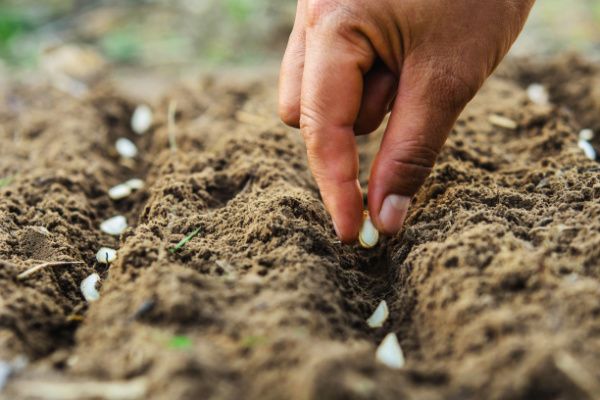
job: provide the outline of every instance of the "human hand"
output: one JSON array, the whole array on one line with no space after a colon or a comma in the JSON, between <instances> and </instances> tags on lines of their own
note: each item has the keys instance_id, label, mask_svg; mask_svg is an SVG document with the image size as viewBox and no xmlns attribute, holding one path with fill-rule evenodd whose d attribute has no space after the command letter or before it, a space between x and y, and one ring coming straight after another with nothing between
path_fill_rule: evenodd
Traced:
<instances>
[{"instance_id":1,"label":"human hand","mask_svg":"<svg viewBox=\"0 0 600 400\"><path fill-rule=\"evenodd\" d=\"M378 127L390 109L391 114L380 148L371 169L368 192L368 204L371 217L378 230L386 234L394 234L401 228L410 200L430 173L438 153L459 114L505 55L523 27L534 0L299 0L295 23L281 67L279 97L280 116L286 124L300 128L306 144L309 164L340 239L346 243L356 240L362 220L362 199L358 177L358 156L354 135L370 133Z\"/></svg>"}]
</instances>

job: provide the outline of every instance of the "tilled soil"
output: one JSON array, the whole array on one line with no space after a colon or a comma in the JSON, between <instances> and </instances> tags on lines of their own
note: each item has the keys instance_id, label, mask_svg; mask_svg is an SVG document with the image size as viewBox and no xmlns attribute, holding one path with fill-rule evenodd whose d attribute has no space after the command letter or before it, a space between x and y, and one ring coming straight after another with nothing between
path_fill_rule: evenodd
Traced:
<instances>
[{"instance_id":1,"label":"tilled soil","mask_svg":"<svg viewBox=\"0 0 600 400\"><path fill-rule=\"evenodd\" d=\"M303 144L297 132L281 126L275 115L275 78L270 72L253 77L226 72L201 80L196 87L176 88L155 106L155 122L150 132L140 137L129 129L129 119L136 104L107 86L98 88L79 100L49 88L16 87L4 94L0 109L0 179L0 246L0 358L7 362L26 355L30 365L14 374L0 397L8 399L135 399L597 399L600 391L600 164L585 157L577 143L580 128L600 128L598 83L600 67L572 58L539 64L507 64L484 88L459 119L430 178L415 198L403 231L370 251L338 243L305 161ZM375 347L388 332L396 332L408 363L402 370L392 370L374 360ZM112 201L106 193L111 186L134 177L145 179L146 188L121 201ZM78 287L82 279L95 271L102 275L101 300L87 305ZM100 222L119 213L127 217L130 227L117 239L99 231ZM551 88L551 106L532 105L524 88L534 80ZM362 183L366 186L367 168L378 146L380 134L361 138ZM381 329L370 329L365 321L382 298L390 305L390 317ZM120 159L113 146L119 136L136 141L141 155L133 161ZM102 245L118 248L118 258L109 268L96 262L95 253ZM78 261L84 264L49 266L21 280L16 276L31 266L48 261ZM519 123L515 130L494 126L488 121L491 114L503 115ZM169 125L165 110L176 101L176 125ZM172 247L196 229L200 233L175 252ZM176 149L169 145L169 136L175 136Z\"/></svg>"}]
</instances>

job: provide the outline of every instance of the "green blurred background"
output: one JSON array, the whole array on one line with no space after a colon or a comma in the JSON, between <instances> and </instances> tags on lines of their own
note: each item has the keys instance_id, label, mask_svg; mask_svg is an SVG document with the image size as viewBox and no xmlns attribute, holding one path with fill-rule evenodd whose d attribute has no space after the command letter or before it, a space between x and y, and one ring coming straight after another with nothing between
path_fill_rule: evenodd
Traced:
<instances>
[{"instance_id":1,"label":"green blurred background","mask_svg":"<svg viewBox=\"0 0 600 400\"><path fill-rule=\"evenodd\" d=\"M198 65L247 64L259 64L279 57L292 24L296 1L290 0L39 0L0 0L0 67L8 71L36 68L43 49L63 43L85 44L93 47L111 63L120 66L155 68L189 67ZM600 0L538 0L526 30L515 47L514 53L520 55L552 54L563 50L574 50L597 57L600 52Z\"/></svg>"}]
</instances>

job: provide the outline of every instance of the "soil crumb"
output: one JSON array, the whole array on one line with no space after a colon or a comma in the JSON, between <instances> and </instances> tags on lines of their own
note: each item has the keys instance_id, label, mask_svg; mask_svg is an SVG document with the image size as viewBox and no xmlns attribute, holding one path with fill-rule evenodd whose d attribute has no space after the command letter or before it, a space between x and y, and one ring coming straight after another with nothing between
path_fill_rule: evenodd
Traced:
<instances>
[{"instance_id":1,"label":"soil crumb","mask_svg":"<svg viewBox=\"0 0 600 400\"><path fill-rule=\"evenodd\" d=\"M136 104L106 84L78 100L50 88L13 87L1 96L0 115L0 359L9 362L25 355L29 366L14 373L0 399L104 399L597 399L600 392L600 164L587 158L577 144L580 128L600 129L600 66L570 56L540 64L509 62L484 87L458 120L431 176L413 201L403 230L371 251L339 244L306 163L301 135L277 122L274 72L222 72L203 78L193 86L175 87L153 107L156 121L143 137L132 132L128 123ZM396 332L407 362L403 369L393 370L375 361L375 349L388 332ZM381 137L381 132L360 139L361 180L364 186ZM109 199L108 188L132 178L144 179L145 188L120 201ZM87 305L78 284L94 271L101 275L100 300ZM99 230L102 220L124 214L130 227L118 238ZM551 105L537 105L528 100L525 88L530 83L543 83L550 91ZM381 329L370 329L366 321L381 300L386 300L391 314ZM113 144L121 136L136 142L141 155L134 159L120 159ZM45 268L20 281L17 274L46 261L84 261L80 264ZM118 258L110 267L96 262L95 253L103 245L118 249ZM516 130L490 124L491 114L515 121ZM166 111L176 103L174 124Z\"/></svg>"}]
</instances>

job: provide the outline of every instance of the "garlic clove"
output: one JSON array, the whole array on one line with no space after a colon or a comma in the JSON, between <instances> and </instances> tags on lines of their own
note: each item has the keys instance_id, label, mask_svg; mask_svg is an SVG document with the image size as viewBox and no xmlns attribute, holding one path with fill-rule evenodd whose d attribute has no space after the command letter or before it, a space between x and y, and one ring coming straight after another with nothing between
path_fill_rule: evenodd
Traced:
<instances>
[{"instance_id":1,"label":"garlic clove","mask_svg":"<svg viewBox=\"0 0 600 400\"><path fill-rule=\"evenodd\" d=\"M112 263L117 257L117 251L111 248L105 247L101 247L98 251L96 255L96 258L99 263L103 263L108 264Z\"/></svg>"},{"instance_id":2,"label":"garlic clove","mask_svg":"<svg viewBox=\"0 0 600 400\"><path fill-rule=\"evenodd\" d=\"M131 187L125 184L119 184L109 189L108 194L111 199L115 200L119 200L129 196L130 195L132 191Z\"/></svg>"},{"instance_id":3,"label":"garlic clove","mask_svg":"<svg viewBox=\"0 0 600 400\"><path fill-rule=\"evenodd\" d=\"M377 243L379 239L379 233L373 224L369 216L368 212L365 212L363 222L359 234L359 242L362 247L368 249L374 247Z\"/></svg>"},{"instance_id":4,"label":"garlic clove","mask_svg":"<svg viewBox=\"0 0 600 400\"><path fill-rule=\"evenodd\" d=\"M144 104L137 106L132 115L131 122L131 128L136 134L141 135L145 133L149 130L152 125L153 121L153 113L150 107Z\"/></svg>"},{"instance_id":5,"label":"garlic clove","mask_svg":"<svg viewBox=\"0 0 600 400\"><path fill-rule=\"evenodd\" d=\"M376 351L376 360L390 368L397 369L401 369L405 364L405 359L401 348L396 335L394 332L387 334L379 346Z\"/></svg>"},{"instance_id":6,"label":"garlic clove","mask_svg":"<svg viewBox=\"0 0 600 400\"><path fill-rule=\"evenodd\" d=\"M119 215L108 219L101 223L100 228L102 231L108 234L117 236L124 232L127 227L127 221L125 217L121 215Z\"/></svg>"},{"instance_id":7,"label":"garlic clove","mask_svg":"<svg viewBox=\"0 0 600 400\"><path fill-rule=\"evenodd\" d=\"M100 295L96 288L96 284L101 279L97 273L93 273L87 277L82 281L80 285L80 289L86 301L91 302L98 300L100 297Z\"/></svg>"},{"instance_id":8,"label":"garlic clove","mask_svg":"<svg viewBox=\"0 0 600 400\"><path fill-rule=\"evenodd\" d=\"M136 145L130 140L126 138L119 138L115 144L117 152L124 158L135 158L138 154L138 150Z\"/></svg>"},{"instance_id":9,"label":"garlic clove","mask_svg":"<svg viewBox=\"0 0 600 400\"><path fill-rule=\"evenodd\" d=\"M367 320L367 324L372 328L378 328L383 326L389 315L389 310L386 301L382 300L377 307L371 316Z\"/></svg>"}]
</instances>

